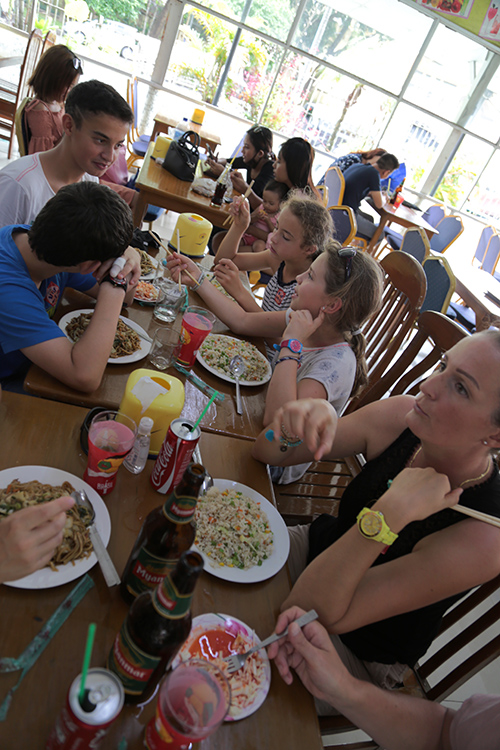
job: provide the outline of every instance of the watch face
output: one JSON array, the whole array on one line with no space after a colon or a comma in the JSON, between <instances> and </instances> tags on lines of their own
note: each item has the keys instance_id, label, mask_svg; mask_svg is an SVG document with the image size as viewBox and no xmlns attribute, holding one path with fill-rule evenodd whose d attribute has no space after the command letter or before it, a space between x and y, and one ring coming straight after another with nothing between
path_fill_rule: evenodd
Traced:
<instances>
[{"instance_id":1,"label":"watch face","mask_svg":"<svg viewBox=\"0 0 500 750\"><path fill-rule=\"evenodd\" d=\"M360 522L363 533L370 537L373 537L380 533L382 529L382 521L375 513L371 512L364 515Z\"/></svg>"},{"instance_id":2,"label":"watch face","mask_svg":"<svg viewBox=\"0 0 500 750\"><path fill-rule=\"evenodd\" d=\"M289 343L289 347L292 352L300 352L300 351L302 347L299 341L295 340L290 340Z\"/></svg>"}]
</instances>

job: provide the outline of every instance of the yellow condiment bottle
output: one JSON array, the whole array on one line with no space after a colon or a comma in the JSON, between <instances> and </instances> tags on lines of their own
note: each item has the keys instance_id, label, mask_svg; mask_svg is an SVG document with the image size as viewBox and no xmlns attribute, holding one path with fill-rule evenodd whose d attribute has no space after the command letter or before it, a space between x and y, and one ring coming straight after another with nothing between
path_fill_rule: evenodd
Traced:
<instances>
[{"instance_id":1,"label":"yellow condiment bottle","mask_svg":"<svg viewBox=\"0 0 500 750\"><path fill-rule=\"evenodd\" d=\"M171 421L179 417L184 405L185 394L182 382L177 378L166 373L148 369L140 368L130 374L119 408L120 412L130 417L138 424L143 416L147 416L153 419L154 424L151 433L150 453L157 454L161 447Z\"/></svg>"}]
</instances>

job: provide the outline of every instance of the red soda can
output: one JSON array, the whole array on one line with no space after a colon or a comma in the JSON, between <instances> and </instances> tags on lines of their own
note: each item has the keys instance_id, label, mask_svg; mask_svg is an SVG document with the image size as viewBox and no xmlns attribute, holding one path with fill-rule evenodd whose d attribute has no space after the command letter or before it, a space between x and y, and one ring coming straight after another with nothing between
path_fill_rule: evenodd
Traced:
<instances>
[{"instance_id":1,"label":"red soda can","mask_svg":"<svg viewBox=\"0 0 500 750\"><path fill-rule=\"evenodd\" d=\"M193 429L194 424L182 418L177 418L171 422L151 474L150 480L154 488L159 492L163 494L173 491L180 481L190 461L201 434L199 426Z\"/></svg>"},{"instance_id":2,"label":"red soda can","mask_svg":"<svg viewBox=\"0 0 500 750\"><path fill-rule=\"evenodd\" d=\"M68 692L66 703L59 715L47 741L46 750L88 750L98 748L111 723L116 719L124 704L124 691L120 680L111 672L102 668L95 668L88 671L85 686L85 711L80 704L79 697L81 674L76 678L71 685Z\"/></svg>"}]
</instances>

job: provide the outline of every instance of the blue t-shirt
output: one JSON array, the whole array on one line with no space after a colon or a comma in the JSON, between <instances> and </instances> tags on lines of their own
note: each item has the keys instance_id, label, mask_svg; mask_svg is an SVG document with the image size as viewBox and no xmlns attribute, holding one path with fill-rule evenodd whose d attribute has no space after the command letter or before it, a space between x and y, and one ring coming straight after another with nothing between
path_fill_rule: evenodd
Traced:
<instances>
[{"instance_id":1,"label":"blue t-shirt","mask_svg":"<svg viewBox=\"0 0 500 750\"><path fill-rule=\"evenodd\" d=\"M342 203L352 208L355 212L358 210L361 200L370 192L380 190L380 178L378 170L371 165L358 164L354 164L348 167L344 173L345 187L343 199Z\"/></svg>"},{"instance_id":2,"label":"blue t-shirt","mask_svg":"<svg viewBox=\"0 0 500 750\"><path fill-rule=\"evenodd\" d=\"M22 353L20 349L66 335L51 318L66 287L77 289L84 292L95 286L97 280L91 275L84 275L76 273L60 272L44 280L38 288L31 278L27 266L12 237L13 232L30 229L28 225L13 225L0 229L0 381L16 373L26 367L29 361Z\"/></svg>"}]
</instances>

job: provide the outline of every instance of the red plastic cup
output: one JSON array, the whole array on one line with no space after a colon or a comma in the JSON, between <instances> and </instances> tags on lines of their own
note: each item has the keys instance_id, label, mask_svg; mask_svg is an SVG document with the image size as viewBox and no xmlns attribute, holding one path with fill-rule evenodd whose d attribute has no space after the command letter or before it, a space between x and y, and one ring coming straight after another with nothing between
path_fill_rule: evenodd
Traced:
<instances>
[{"instance_id":1,"label":"red plastic cup","mask_svg":"<svg viewBox=\"0 0 500 750\"><path fill-rule=\"evenodd\" d=\"M116 411L104 411L95 416L91 423L88 438L88 461L84 476L84 480L100 494L104 495L112 491L116 483L116 475L119 467L133 446L137 433L137 427L135 422L127 416Z\"/></svg>"},{"instance_id":2,"label":"red plastic cup","mask_svg":"<svg viewBox=\"0 0 500 750\"><path fill-rule=\"evenodd\" d=\"M394 201L394 208L397 209L402 203L404 199L402 193L398 193Z\"/></svg>"},{"instance_id":3,"label":"red plastic cup","mask_svg":"<svg viewBox=\"0 0 500 750\"><path fill-rule=\"evenodd\" d=\"M194 306L188 306L182 320L181 340L182 344L181 349L177 357L178 363L188 368L192 367L195 361L197 352L206 337L211 331L216 318L212 313L200 307Z\"/></svg>"}]
</instances>

